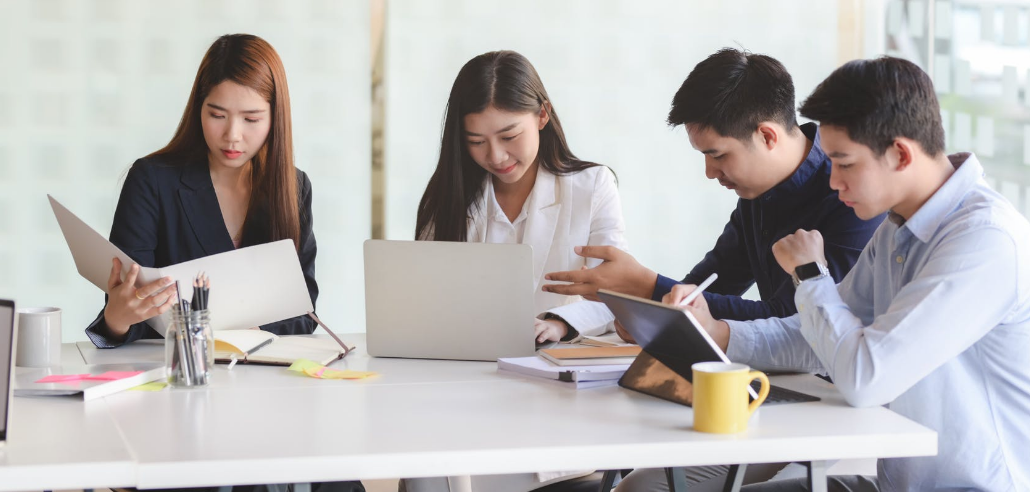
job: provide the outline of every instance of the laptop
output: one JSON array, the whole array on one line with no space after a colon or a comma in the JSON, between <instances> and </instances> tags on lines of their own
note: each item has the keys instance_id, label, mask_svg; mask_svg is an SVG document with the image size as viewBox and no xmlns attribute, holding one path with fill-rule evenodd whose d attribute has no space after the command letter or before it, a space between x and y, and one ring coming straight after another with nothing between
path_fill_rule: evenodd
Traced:
<instances>
[{"instance_id":1,"label":"laptop","mask_svg":"<svg viewBox=\"0 0 1030 492\"><path fill-rule=\"evenodd\" d=\"M6 444L13 383L14 352L16 345L16 332L15 328L16 314L14 301L0 299L0 396L0 434L0 448Z\"/></svg>"},{"instance_id":2,"label":"laptop","mask_svg":"<svg viewBox=\"0 0 1030 492\"><path fill-rule=\"evenodd\" d=\"M649 300L605 290L598 290L598 296L640 345L643 351L620 382L622 386L675 402L690 405L691 398L692 364L713 361L732 362L711 338L692 314L677 308ZM772 385L765 404L819 401L819 398ZM749 390L752 399L757 397L757 381Z\"/></svg>"},{"instance_id":3,"label":"laptop","mask_svg":"<svg viewBox=\"0 0 1030 492\"><path fill-rule=\"evenodd\" d=\"M455 242L368 240L364 242L364 261L367 352L372 356L431 359L495 361L499 358L532 356L535 352L534 328L535 306L532 249L529 245Z\"/></svg>"}]
</instances>

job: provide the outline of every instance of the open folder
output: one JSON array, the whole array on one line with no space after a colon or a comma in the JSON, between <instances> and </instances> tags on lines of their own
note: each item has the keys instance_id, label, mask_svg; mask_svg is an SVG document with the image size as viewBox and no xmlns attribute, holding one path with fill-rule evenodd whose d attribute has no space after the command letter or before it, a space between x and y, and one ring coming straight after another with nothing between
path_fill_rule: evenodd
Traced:
<instances>
[{"instance_id":1,"label":"open folder","mask_svg":"<svg viewBox=\"0 0 1030 492\"><path fill-rule=\"evenodd\" d=\"M211 315L211 327L216 330L246 329L302 315L314 311L294 244L290 239L242 248L160 268L141 267L135 285L139 287L166 276L179 281L181 299L192 298L192 280L200 272L205 272L212 280L212 294L208 305ZM134 261L48 194L53 210L74 259L78 273L106 293L113 257L118 257L123 265L123 279ZM170 320L170 310L164 314L150 319L146 322L163 337Z\"/></svg>"}]
</instances>

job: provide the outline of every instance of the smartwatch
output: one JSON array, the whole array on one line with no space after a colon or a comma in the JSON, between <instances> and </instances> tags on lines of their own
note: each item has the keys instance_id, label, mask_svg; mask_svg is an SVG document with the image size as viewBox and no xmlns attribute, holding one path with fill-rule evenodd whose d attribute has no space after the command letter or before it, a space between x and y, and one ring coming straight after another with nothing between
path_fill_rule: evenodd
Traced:
<instances>
[{"instance_id":1,"label":"smartwatch","mask_svg":"<svg viewBox=\"0 0 1030 492\"><path fill-rule=\"evenodd\" d=\"M816 279L829 276L829 272L826 266L818 262L810 262L796 267L791 275L793 283L796 289L802 282L807 280Z\"/></svg>"}]
</instances>

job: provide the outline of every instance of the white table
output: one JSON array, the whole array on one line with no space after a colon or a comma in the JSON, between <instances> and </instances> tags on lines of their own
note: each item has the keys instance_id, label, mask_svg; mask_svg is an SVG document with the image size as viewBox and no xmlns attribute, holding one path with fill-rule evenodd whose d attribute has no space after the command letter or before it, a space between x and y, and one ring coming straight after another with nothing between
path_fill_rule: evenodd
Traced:
<instances>
[{"instance_id":1,"label":"white table","mask_svg":"<svg viewBox=\"0 0 1030 492\"><path fill-rule=\"evenodd\" d=\"M7 446L0 448L0 490L68 489L134 485L136 481L136 465L104 400L82 402L71 398L15 398L12 403ZM61 360L62 365L82 365L83 359L75 344L63 344Z\"/></svg>"},{"instance_id":2,"label":"white table","mask_svg":"<svg viewBox=\"0 0 1030 492\"><path fill-rule=\"evenodd\" d=\"M344 338L360 348L333 367L377 371L378 378L356 381L319 380L295 375L280 367L238 366L231 372L219 365L210 388L120 393L100 400L123 440L122 452L133 458L136 486L141 488L347 480L473 474L493 474L540 471L678 466L935 455L936 433L883 408L856 409L848 406L830 384L811 376L776 376L774 383L822 397L822 402L762 407L744 434L725 436L693 432L691 409L616 387L576 390L543 381L497 373L495 363L370 358L362 351L363 336L349 335ZM162 348L156 344L101 351L80 343L81 354L88 363L115 362L131 353L139 359L160 360ZM26 471L19 462L0 464L0 490L65 488L46 479L9 486L8 476ZM29 406L47 406L51 401L29 401L15 398L16 425L29 420ZM83 450L70 447L67 458L51 465L71 471L75 453L83 453L81 467L89 458ZM16 436L17 440L33 440L58 433L31 429ZM57 439L48 447L69 447L70 439ZM55 406L76 406L76 402L54 402ZM77 402L80 414L90 410Z\"/></svg>"}]
</instances>

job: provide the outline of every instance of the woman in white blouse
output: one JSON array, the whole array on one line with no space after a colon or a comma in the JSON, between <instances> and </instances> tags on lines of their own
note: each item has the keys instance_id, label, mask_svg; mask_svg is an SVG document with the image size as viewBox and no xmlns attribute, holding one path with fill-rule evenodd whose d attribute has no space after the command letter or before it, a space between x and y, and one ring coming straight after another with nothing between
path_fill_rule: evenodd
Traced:
<instances>
[{"instance_id":1,"label":"woman in white blouse","mask_svg":"<svg viewBox=\"0 0 1030 492\"><path fill-rule=\"evenodd\" d=\"M537 342L570 340L580 335L598 335L614 330L614 315L601 303L542 292L543 273L596 266L596 261L577 256L573 248L578 245L611 245L625 250L624 225L614 174L607 167L577 159L569 148L557 114L535 69L524 56L512 51L496 51L477 56L464 65L453 84L448 101L438 165L421 200L417 215L416 239L425 240L530 244L534 251L535 304L538 315L534 322Z\"/></svg>"}]
</instances>

